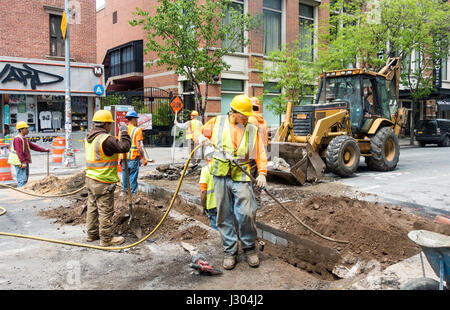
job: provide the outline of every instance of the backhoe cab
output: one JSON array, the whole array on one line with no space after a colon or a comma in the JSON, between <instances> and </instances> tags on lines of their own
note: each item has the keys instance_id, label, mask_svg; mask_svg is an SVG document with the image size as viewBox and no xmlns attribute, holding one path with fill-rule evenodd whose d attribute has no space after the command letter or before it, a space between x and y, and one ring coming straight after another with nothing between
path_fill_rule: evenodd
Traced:
<instances>
[{"instance_id":1,"label":"backhoe cab","mask_svg":"<svg viewBox=\"0 0 450 310\"><path fill-rule=\"evenodd\" d=\"M314 181L320 179L326 167L332 172L342 177L349 177L357 170L360 160L360 156L364 156L367 164L371 169L381 171L390 171L396 168L399 158L399 146L398 135L405 124L406 116L406 109L398 109L398 85L400 69L399 58L391 58L386 66L377 73L363 69L347 69L321 73L321 80L316 99L314 104L293 106L291 102L287 104L286 120L279 128L270 146L271 154L280 154L272 157L269 167L269 174L280 176L292 182L302 184L306 181ZM278 168L283 165L283 169Z\"/></svg>"}]
</instances>

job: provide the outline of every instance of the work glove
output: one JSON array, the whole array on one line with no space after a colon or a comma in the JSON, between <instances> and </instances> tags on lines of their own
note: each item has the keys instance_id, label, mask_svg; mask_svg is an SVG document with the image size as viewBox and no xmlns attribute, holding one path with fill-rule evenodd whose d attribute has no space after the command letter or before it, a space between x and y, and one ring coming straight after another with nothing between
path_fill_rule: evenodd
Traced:
<instances>
[{"instance_id":1,"label":"work glove","mask_svg":"<svg viewBox=\"0 0 450 310\"><path fill-rule=\"evenodd\" d=\"M200 135L198 138L198 142L199 144L207 146L207 145L211 145L211 143L209 139L203 135Z\"/></svg>"},{"instance_id":2,"label":"work glove","mask_svg":"<svg viewBox=\"0 0 450 310\"><path fill-rule=\"evenodd\" d=\"M257 178L256 177L257 186L262 189L264 189L265 188L267 184L265 175L263 174L259 174Z\"/></svg>"},{"instance_id":3,"label":"work glove","mask_svg":"<svg viewBox=\"0 0 450 310\"><path fill-rule=\"evenodd\" d=\"M234 159L232 155L226 152L224 152L225 158L225 159L229 161L233 161L233 159Z\"/></svg>"},{"instance_id":4,"label":"work glove","mask_svg":"<svg viewBox=\"0 0 450 310\"><path fill-rule=\"evenodd\" d=\"M122 131L128 131L128 127L126 125L122 124L122 126L121 124L119 130Z\"/></svg>"},{"instance_id":5,"label":"work glove","mask_svg":"<svg viewBox=\"0 0 450 310\"><path fill-rule=\"evenodd\" d=\"M144 157L143 159L143 164L145 167L148 163L148 162Z\"/></svg>"},{"instance_id":6,"label":"work glove","mask_svg":"<svg viewBox=\"0 0 450 310\"><path fill-rule=\"evenodd\" d=\"M48 148L44 151L49 152L50 152L50 149Z\"/></svg>"},{"instance_id":7,"label":"work glove","mask_svg":"<svg viewBox=\"0 0 450 310\"><path fill-rule=\"evenodd\" d=\"M205 159L209 160L210 159L212 158L215 150L213 146L211 145L207 145L204 150L204 155Z\"/></svg>"}]
</instances>

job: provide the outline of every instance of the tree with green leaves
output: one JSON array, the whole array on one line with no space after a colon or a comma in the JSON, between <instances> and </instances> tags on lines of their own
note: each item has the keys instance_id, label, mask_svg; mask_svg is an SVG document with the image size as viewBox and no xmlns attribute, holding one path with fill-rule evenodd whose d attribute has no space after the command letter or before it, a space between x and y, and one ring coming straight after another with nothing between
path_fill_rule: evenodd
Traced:
<instances>
[{"instance_id":1,"label":"tree with green leaves","mask_svg":"<svg viewBox=\"0 0 450 310\"><path fill-rule=\"evenodd\" d=\"M328 25L329 31L319 31L319 54L318 65L324 70L332 70L360 66L377 72L384 65L389 57L399 57L403 64L400 83L410 92L413 103L413 114L418 101L427 97L433 90L433 69L440 60L446 58L449 53L450 14L450 4L446 1L420 0L382 0L378 1L348 0L336 0L330 7L330 19ZM411 128L411 143L413 140L413 128ZM411 60L411 55L415 55L415 59Z\"/></svg>"},{"instance_id":2,"label":"tree with green leaves","mask_svg":"<svg viewBox=\"0 0 450 310\"><path fill-rule=\"evenodd\" d=\"M290 44L282 45L281 49L272 51L267 57L265 67L262 62L258 63L257 68L262 71L261 75L264 82L276 81L277 87L282 90L281 94L273 99L271 103L264 103L264 98L267 94L267 90L262 97L264 107L276 114L281 114L285 112L287 102L292 102L298 105L307 96L315 95L317 79L319 73L315 64L308 59L305 55L309 55L312 47L300 44L300 41L296 40Z\"/></svg>"},{"instance_id":3,"label":"tree with green leaves","mask_svg":"<svg viewBox=\"0 0 450 310\"><path fill-rule=\"evenodd\" d=\"M154 52L157 58L156 62L157 66L163 66L168 70L174 70L177 75L186 77L193 87L196 109L203 118L207 107L209 85L215 82L213 77L218 77L222 71L227 70L231 67L224 59L225 55L232 54L251 43L245 33L259 27L260 23L260 18L243 13L231 0L207 0L203 1L195 0L186 1L168 0L159 0L154 16L138 7L134 13L134 18L129 22L133 26L142 26L147 33L145 53ZM201 84L205 85L204 97L201 88Z\"/></svg>"}]
</instances>

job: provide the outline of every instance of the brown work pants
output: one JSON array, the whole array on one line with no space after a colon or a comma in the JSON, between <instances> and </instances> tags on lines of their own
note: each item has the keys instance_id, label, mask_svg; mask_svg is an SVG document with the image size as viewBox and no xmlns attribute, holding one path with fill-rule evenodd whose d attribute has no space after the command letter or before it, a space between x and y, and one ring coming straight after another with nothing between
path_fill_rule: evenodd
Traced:
<instances>
[{"instance_id":1,"label":"brown work pants","mask_svg":"<svg viewBox=\"0 0 450 310\"><path fill-rule=\"evenodd\" d=\"M112 228L113 224L112 220L114 212L114 191L117 184L111 184L103 183L93 179L86 177L85 184L88 191L87 218L86 218L87 234L88 238L93 238L100 237L101 241L106 242L112 241L113 233Z\"/></svg>"}]
</instances>

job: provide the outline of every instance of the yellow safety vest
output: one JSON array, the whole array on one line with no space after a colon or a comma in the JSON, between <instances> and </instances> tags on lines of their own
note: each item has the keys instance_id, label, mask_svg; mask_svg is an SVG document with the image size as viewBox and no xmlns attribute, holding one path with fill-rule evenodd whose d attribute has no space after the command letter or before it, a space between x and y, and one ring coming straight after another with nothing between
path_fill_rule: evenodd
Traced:
<instances>
[{"instance_id":1,"label":"yellow safety vest","mask_svg":"<svg viewBox=\"0 0 450 310\"><path fill-rule=\"evenodd\" d=\"M199 183L203 183L207 184L206 208L208 210L216 208L216 202L214 190L214 186L213 177L210 173L210 169L209 165L205 165L201 170L200 181Z\"/></svg>"},{"instance_id":2,"label":"yellow safety vest","mask_svg":"<svg viewBox=\"0 0 450 310\"><path fill-rule=\"evenodd\" d=\"M233 155L234 159L250 174L250 159L256 158L257 127L252 124L247 123L244 133L237 150L235 152L231 134L229 122L229 116L217 116L214 126L211 139L212 143L222 149L226 152ZM225 176L229 174L234 181L248 182L252 180L235 165L226 160L224 155L216 149L211 163L210 173L215 176Z\"/></svg>"},{"instance_id":3,"label":"yellow safety vest","mask_svg":"<svg viewBox=\"0 0 450 310\"><path fill-rule=\"evenodd\" d=\"M130 150L128 153L128 154L127 158L131 160L135 159L140 156L140 154L137 145L136 135L139 128L140 127L133 126L132 130L129 133L129 134L131 138L131 145Z\"/></svg>"},{"instance_id":4,"label":"yellow safety vest","mask_svg":"<svg viewBox=\"0 0 450 310\"><path fill-rule=\"evenodd\" d=\"M14 144L12 141L10 148L10 152L8 158L8 163L11 165L18 166L22 165L22 164L19 158L15 149L14 148ZM23 153L25 150L25 139L20 135L16 136L22 139L23 149ZM32 162L31 159L31 154L29 142L28 144L27 142L30 160L30 164Z\"/></svg>"},{"instance_id":5,"label":"yellow safety vest","mask_svg":"<svg viewBox=\"0 0 450 310\"><path fill-rule=\"evenodd\" d=\"M119 182L117 167L118 165L118 155L117 153L110 156L106 156L103 151L102 145L105 140L111 135L105 133L97 135L91 143L87 142L86 138L84 142L86 159L86 176L88 177L104 183L115 183Z\"/></svg>"},{"instance_id":6,"label":"yellow safety vest","mask_svg":"<svg viewBox=\"0 0 450 310\"><path fill-rule=\"evenodd\" d=\"M196 139L198 135L198 133L202 125L202 123L198 120L195 119L193 120L188 121L188 128L186 132L186 139Z\"/></svg>"}]
</instances>

